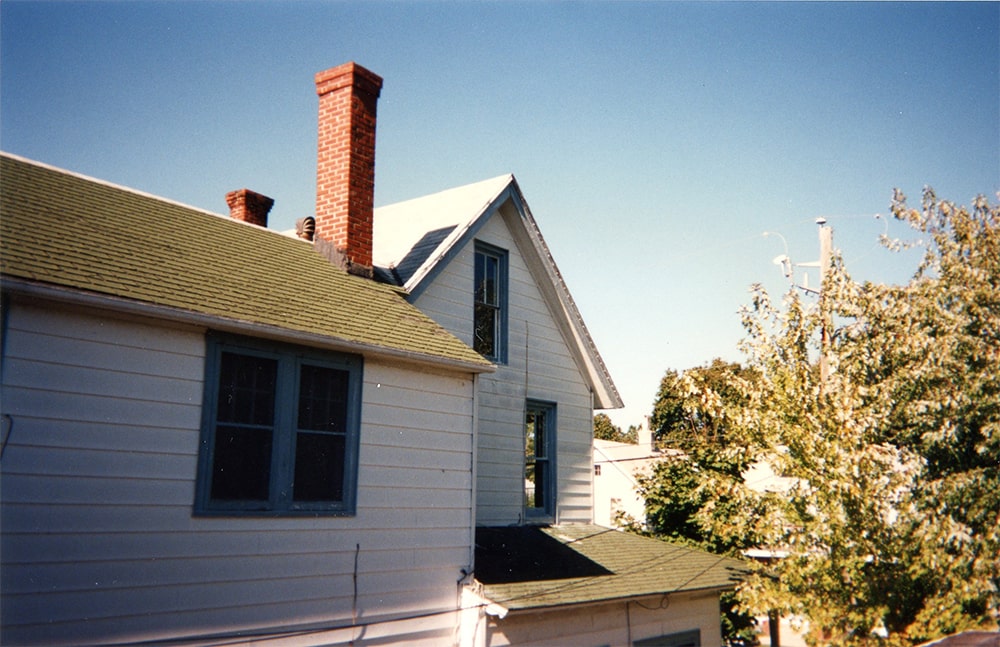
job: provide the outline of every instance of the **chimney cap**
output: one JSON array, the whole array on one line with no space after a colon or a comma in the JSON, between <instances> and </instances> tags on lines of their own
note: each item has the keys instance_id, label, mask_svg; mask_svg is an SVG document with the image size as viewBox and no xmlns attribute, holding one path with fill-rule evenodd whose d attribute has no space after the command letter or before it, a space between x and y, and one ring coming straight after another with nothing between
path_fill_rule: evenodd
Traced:
<instances>
[{"instance_id":1,"label":"chimney cap","mask_svg":"<svg viewBox=\"0 0 1000 647\"><path fill-rule=\"evenodd\" d=\"M361 90L378 98L383 82L382 77L352 61L317 73L315 79L317 94L322 95L349 86L354 86Z\"/></svg>"}]
</instances>

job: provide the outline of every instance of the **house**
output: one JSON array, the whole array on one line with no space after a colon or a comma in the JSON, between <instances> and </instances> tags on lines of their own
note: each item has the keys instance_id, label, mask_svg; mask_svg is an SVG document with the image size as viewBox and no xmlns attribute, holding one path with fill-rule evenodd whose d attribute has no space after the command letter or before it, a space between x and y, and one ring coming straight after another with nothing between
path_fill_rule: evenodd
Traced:
<instances>
[{"instance_id":1,"label":"house","mask_svg":"<svg viewBox=\"0 0 1000 647\"><path fill-rule=\"evenodd\" d=\"M3 290L2 619L3 644L82 644L160 641L221 642L294 635L331 643L390 635L407 642L437 644L454 632L457 583L472 567L474 380L491 365L388 288L337 269L305 241L6 155L0 168Z\"/></svg>"},{"instance_id":2,"label":"house","mask_svg":"<svg viewBox=\"0 0 1000 647\"><path fill-rule=\"evenodd\" d=\"M719 591L731 586L738 562L593 525L591 423L594 408L620 406L620 398L512 175L374 210L373 206L376 105L383 80L351 62L318 74L319 134L316 213L290 235L266 229L271 199L244 188L226 195L229 218L6 154L0 160L0 269L2 273L2 453L0 457L0 640L5 644L243 643L268 640L291 644L717 644Z\"/></svg>"},{"instance_id":3,"label":"house","mask_svg":"<svg viewBox=\"0 0 1000 647\"><path fill-rule=\"evenodd\" d=\"M594 516L595 522L608 527L618 526L618 516L621 512L642 525L645 518L645 501L637 492L639 475L651 475L653 464L667 454L676 453L676 450L661 450L655 446L647 423L638 430L638 442L634 444L594 438L593 442L594 462Z\"/></svg>"}]
</instances>

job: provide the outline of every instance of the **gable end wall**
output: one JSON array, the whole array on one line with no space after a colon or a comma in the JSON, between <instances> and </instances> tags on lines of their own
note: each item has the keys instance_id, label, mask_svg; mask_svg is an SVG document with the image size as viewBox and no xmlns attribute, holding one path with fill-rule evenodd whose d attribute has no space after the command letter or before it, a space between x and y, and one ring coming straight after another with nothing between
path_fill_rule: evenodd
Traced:
<instances>
[{"instance_id":1,"label":"gable end wall","mask_svg":"<svg viewBox=\"0 0 1000 647\"><path fill-rule=\"evenodd\" d=\"M505 221L501 214L495 212L477 233L475 239L509 251L508 338L508 363L479 378L479 424L476 522L480 525L504 525L523 521L523 443L524 407L526 399L557 403L557 436L556 463L558 494L557 519L558 523L589 523L592 519L592 397L586 382ZM464 342L472 344L474 242L469 240L414 301L415 305Z\"/></svg>"}]
</instances>

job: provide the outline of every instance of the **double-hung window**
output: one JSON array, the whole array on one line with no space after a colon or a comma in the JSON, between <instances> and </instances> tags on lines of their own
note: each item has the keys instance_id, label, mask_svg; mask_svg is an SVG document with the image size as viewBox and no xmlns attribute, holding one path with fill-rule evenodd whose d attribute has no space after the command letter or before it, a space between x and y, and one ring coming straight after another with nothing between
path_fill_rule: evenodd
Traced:
<instances>
[{"instance_id":1,"label":"double-hung window","mask_svg":"<svg viewBox=\"0 0 1000 647\"><path fill-rule=\"evenodd\" d=\"M208 343L200 464L196 508L200 513L327 514L353 514L355 505L362 369L361 357L212 335Z\"/></svg>"},{"instance_id":2,"label":"double-hung window","mask_svg":"<svg viewBox=\"0 0 1000 647\"><path fill-rule=\"evenodd\" d=\"M536 401L528 401L526 407L524 442L524 476L525 490L524 503L527 518L549 518L554 516L556 491L555 482L555 443L556 413L554 404Z\"/></svg>"},{"instance_id":3,"label":"double-hung window","mask_svg":"<svg viewBox=\"0 0 1000 647\"><path fill-rule=\"evenodd\" d=\"M475 246L474 293L474 317L473 346L475 350L488 359L503 364L506 360L507 332L507 251L478 242Z\"/></svg>"}]
</instances>

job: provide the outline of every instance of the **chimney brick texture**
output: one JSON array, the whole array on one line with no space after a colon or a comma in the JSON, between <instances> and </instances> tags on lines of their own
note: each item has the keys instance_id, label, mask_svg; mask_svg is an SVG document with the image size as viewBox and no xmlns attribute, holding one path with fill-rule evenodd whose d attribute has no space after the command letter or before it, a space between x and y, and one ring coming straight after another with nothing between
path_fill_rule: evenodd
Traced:
<instances>
[{"instance_id":1,"label":"chimney brick texture","mask_svg":"<svg viewBox=\"0 0 1000 647\"><path fill-rule=\"evenodd\" d=\"M349 272L371 277L375 152L376 108L383 78L352 62L316 74L315 80L319 104L316 220L315 235L329 243L346 257Z\"/></svg>"},{"instance_id":2,"label":"chimney brick texture","mask_svg":"<svg viewBox=\"0 0 1000 647\"><path fill-rule=\"evenodd\" d=\"M244 188L226 194L226 201L230 209L230 216L234 219L250 223L262 227L267 227L268 215L274 203L273 199L263 195Z\"/></svg>"}]
</instances>

